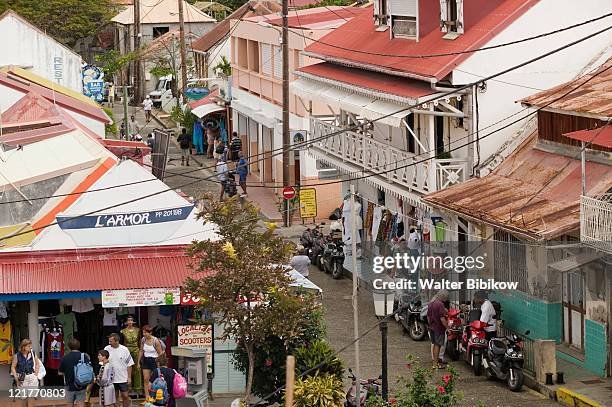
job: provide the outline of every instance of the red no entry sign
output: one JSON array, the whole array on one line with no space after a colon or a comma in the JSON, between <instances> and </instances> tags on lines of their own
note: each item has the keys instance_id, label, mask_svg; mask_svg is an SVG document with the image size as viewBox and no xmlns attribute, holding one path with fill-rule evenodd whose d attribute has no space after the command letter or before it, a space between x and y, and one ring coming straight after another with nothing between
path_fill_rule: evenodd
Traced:
<instances>
[{"instance_id":1,"label":"red no entry sign","mask_svg":"<svg viewBox=\"0 0 612 407\"><path fill-rule=\"evenodd\" d=\"M282 192L284 199L288 200L293 199L296 195L296 191L294 187L288 186L289 187L285 187Z\"/></svg>"}]
</instances>

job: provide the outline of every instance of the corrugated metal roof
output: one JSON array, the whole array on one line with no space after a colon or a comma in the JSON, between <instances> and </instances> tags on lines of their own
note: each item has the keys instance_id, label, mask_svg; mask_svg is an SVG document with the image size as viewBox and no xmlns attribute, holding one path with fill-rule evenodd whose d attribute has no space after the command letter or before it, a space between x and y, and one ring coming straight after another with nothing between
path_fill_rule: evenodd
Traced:
<instances>
[{"instance_id":1,"label":"corrugated metal roof","mask_svg":"<svg viewBox=\"0 0 612 407\"><path fill-rule=\"evenodd\" d=\"M114 250L102 249L4 253L0 253L0 294L8 294L88 291L120 289L134 289L172 287L180 287L193 272L188 266L191 259L185 255L185 247L174 246L169 248L157 247L148 247L144 249Z\"/></svg>"},{"instance_id":2,"label":"corrugated metal roof","mask_svg":"<svg viewBox=\"0 0 612 407\"><path fill-rule=\"evenodd\" d=\"M565 133L564 136L576 140L586 142L591 144L608 148L612 148L612 126L609 125L602 128L589 130L582 130L569 133Z\"/></svg>"},{"instance_id":3,"label":"corrugated metal roof","mask_svg":"<svg viewBox=\"0 0 612 407\"><path fill-rule=\"evenodd\" d=\"M307 54L326 60L368 69L384 69L387 73L410 74L429 79L441 79L448 75L456 65L467 58L472 54L465 54L421 59L396 57L395 55L424 55L438 53L459 52L478 48L489 41L539 1L540 0L505 0L496 7L474 7L464 13L466 21L464 33L454 40L447 40L442 37L446 34L436 27L417 41L399 38L390 38L389 31L377 32L373 19L372 7L365 8L368 12L353 19L306 48ZM429 1L423 7L439 7L439 1ZM389 54L394 56L384 56L360 53L355 51ZM424 13L431 10L420 10L419 13ZM346 49L340 49L332 46L338 46ZM437 23L431 26L437 27Z\"/></svg>"},{"instance_id":4,"label":"corrugated metal roof","mask_svg":"<svg viewBox=\"0 0 612 407\"><path fill-rule=\"evenodd\" d=\"M202 36L191 44L191 48L195 50L204 52L208 51L222 40L228 36L230 29L230 23L232 19L243 19L255 15L264 15L281 11L282 9L281 5L274 1L253 1L253 0L244 4L231 14L217 24L213 29ZM256 11L247 11L250 7Z\"/></svg>"},{"instance_id":5,"label":"corrugated metal roof","mask_svg":"<svg viewBox=\"0 0 612 407\"><path fill-rule=\"evenodd\" d=\"M554 109L581 114L594 116L601 119L607 119L612 118L612 69L608 69L612 66L612 58L610 58L600 67L593 72L573 80L544 91L535 94L520 101L525 105L539 107L547 105L551 100L560 99L546 106L545 110L549 110ZM586 83L585 82L596 74L596 77ZM576 83L585 83L577 88ZM567 94L571 89L571 93Z\"/></svg>"},{"instance_id":6,"label":"corrugated metal roof","mask_svg":"<svg viewBox=\"0 0 612 407\"><path fill-rule=\"evenodd\" d=\"M550 240L578 229L580 224L581 166L580 160L539 150L535 145L535 134L529 140L503 162L493 173L482 178L472 179L461 184L430 194L423 198L425 202L458 213L462 215L533 239ZM587 161L587 196L599 196L612 187L612 166ZM572 161L566 168L568 160Z\"/></svg>"},{"instance_id":7,"label":"corrugated metal roof","mask_svg":"<svg viewBox=\"0 0 612 407\"><path fill-rule=\"evenodd\" d=\"M191 102L189 105L192 110L196 108L197 107L208 104L214 102L214 98L216 98L220 93L219 89L216 89L203 98L199 100Z\"/></svg>"},{"instance_id":8,"label":"corrugated metal roof","mask_svg":"<svg viewBox=\"0 0 612 407\"><path fill-rule=\"evenodd\" d=\"M435 93L429 84L425 82L378 73L365 71L360 69L345 67L325 62L300 68L297 72L329 80L336 81L374 91L376 91L413 99L428 95Z\"/></svg>"},{"instance_id":9,"label":"corrugated metal roof","mask_svg":"<svg viewBox=\"0 0 612 407\"><path fill-rule=\"evenodd\" d=\"M353 7L328 6L299 10L290 10L288 16L288 25L293 28L314 29L327 29L341 26L348 21L361 15L371 15L371 11L368 9ZM264 20L270 24L280 26L282 25L282 16L269 16Z\"/></svg>"},{"instance_id":10,"label":"corrugated metal roof","mask_svg":"<svg viewBox=\"0 0 612 407\"><path fill-rule=\"evenodd\" d=\"M178 0L140 0L140 8L141 24L174 23L179 23ZM185 23L199 23L216 22L216 20L187 2L183 0L184 20ZM128 7L110 20L123 25L129 25L133 24L134 18L134 7Z\"/></svg>"}]
</instances>

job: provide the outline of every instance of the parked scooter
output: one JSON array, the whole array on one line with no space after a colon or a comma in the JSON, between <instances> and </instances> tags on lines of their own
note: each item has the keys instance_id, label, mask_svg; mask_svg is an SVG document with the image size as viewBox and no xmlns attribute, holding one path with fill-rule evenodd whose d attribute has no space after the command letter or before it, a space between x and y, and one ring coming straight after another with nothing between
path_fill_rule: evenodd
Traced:
<instances>
[{"instance_id":1,"label":"parked scooter","mask_svg":"<svg viewBox=\"0 0 612 407\"><path fill-rule=\"evenodd\" d=\"M306 253L310 259L313 264L314 257L312 253L314 243L317 238L322 235L321 229L326 223L321 223L320 225L316 225L312 228L307 228L302 234L300 238L300 243L305 249Z\"/></svg>"},{"instance_id":2,"label":"parked scooter","mask_svg":"<svg viewBox=\"0 0 612 407\"><path fill-rule=\"evenodd\" d=\"M359 386L360 390L359 394L360 406L364 406L367 400L379 396L380 392L381 384L379 380L381 378L360 380ZM357 379L350 367L348 376L352 381L351 385L346 394L346 399L344 405L346 407L356 407L357 387Z\"/></svg>"},{"instance_id":3,"label":"parked scooter","mask_svg":"<svg viewBox=\"0 0 612 407\"><path fill-rule=\"evenodd\" d=\"M427 304L423 307L420 298L414 298L414 295L406 294L402 294L399 299L398 306L401 310L398 314L398 320L413 341L421 341L425 339L427 335L427 318L426 316Z\"/></svg>"},{"instance_id":4,"label":"parked scooter","mask_svg":"<svg viewBox=\"0 0 612 407\"><path fill-rule=\"evenodd\" d=\"M459 359L461 351L460 346L464 328L464 323L462 310L457 308L451 308L448 312L448 326L446 332L447 337L445 353L451 360L456 361Z\"/></svg>"},{"instance_id":5,"label":"parked scooter","mask_svg":"<svg viewBox=\"0 0 612 407\"><path fill-rule=\"evenodd\" d=\"M514 392L520 391L523 385L524 379L523 369L524 357L522 341L515 333L510 336L503 338L494 338L490 340L488 348L484 355L482 362L487 378L496 378L501 380L505 380L510 390ZM528 330L525 335L529 334Z\"/></svg>"},{"instance_id":6,"label":"parked scooter","mask_svg":"<svg viewBox=\"0 0 612 407\"><path fill-rule=\"evenodd\" d=\"M469 323L464 329L462 334L462 338L460 346L460 351L463 358L472 368L475 375L480 376L482 372L482 358L488 347L484 329L488 324L477 319Z\"/></svg>"},{"instance_id":7,"label":"parked scooter","mask_svg":"<svg viewBox=\"0 0 612 407\"><path fill-rule=\"evenodd\" d=\"M345 257L344 250L344 244L342 240L342 226L337 222L332 222L330 229L330 233L326 238L326 242L324 250L320 260L321 267L326 272L331 273L334 279L338 279L342 277L343 271L343 266Z\"/></svg>"}]
</instances>

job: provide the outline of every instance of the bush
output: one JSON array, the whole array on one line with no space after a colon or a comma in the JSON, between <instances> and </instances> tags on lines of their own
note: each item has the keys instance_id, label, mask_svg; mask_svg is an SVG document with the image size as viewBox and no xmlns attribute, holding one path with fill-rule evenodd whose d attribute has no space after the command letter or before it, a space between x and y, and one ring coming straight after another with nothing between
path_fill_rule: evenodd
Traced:
<instances>
[{"instance_id":1,"label":"bush","mask_svg":"<svg viewBox=\"0 0 612 407\"><path fill-rule=\"evenodd\" d=\"M112 109L105 107L103 107L104 112L108 115L112 122L112 124L106 124L105 127L106 138L110 135L116 136L118 131L117 128L117 124L114 118L113 114Z\"/></svg>"},{"instance_id":2,"label":"bush","mask_svg":"<svg viewBox=\"0 0 612 407\"><path fill-rule=\"evenodd\" d=\"M297 349L294 353L296 360L296 375L299 375L321 364L323 365L307 375L312 376L322 374L328 374L342 380L344 375L344 368L343 361L334 355L335 351L328 343L322 340L318 340L310 344L307 344Z\"/></svg>"},{"instance_id":3,"label":"bush","mask_svg":"<svg viewBox=\"0 0 612 407\"><path fill-rule=\"evenodd\" d=\"M344 396L342 380L335 376L330 374L319 374L321 375L310 376L296 381L294 392L294 407L336 407L340 406Z\"/></svg>"}]
</instances>

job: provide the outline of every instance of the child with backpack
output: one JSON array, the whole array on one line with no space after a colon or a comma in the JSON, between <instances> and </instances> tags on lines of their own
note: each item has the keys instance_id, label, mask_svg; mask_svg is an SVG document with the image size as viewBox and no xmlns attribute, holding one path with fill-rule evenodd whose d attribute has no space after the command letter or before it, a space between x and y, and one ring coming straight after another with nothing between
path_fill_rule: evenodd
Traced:
<instances>
[{"instance_id":1,"label":"child with backpack","mask_svg":"<svg viewBox=\"0 0 612 407\"><path fill-rule=\"evenodd\" d=\"M155 406L176 407L176 399L183 398L186 394L187 384L184 378L176 371L167 367L167 358L165 354L162 354L156 358L157 368L151 372L150 382L149 403Z\"/></svg>"}]
</instances>

